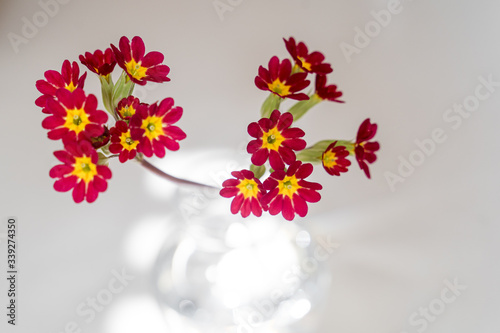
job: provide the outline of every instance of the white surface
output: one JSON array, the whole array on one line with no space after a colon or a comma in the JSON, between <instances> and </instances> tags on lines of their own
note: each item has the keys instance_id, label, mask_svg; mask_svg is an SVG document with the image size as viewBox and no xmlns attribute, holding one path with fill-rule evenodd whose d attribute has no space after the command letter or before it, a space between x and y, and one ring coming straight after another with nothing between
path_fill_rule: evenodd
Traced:
<instances>
[{"instance_id":1,"label":"white surface","mask_svg":"<svg viewBox=\"0 0 500 333\"><path fill-rule=\"evenodd\" d=\"M147 244L151 234L163 227L157 223L176 207L147 187L147 172L134 164L112 165L113 176L108 189L93 205L72 203L71 195L54 192L48 170L57 163L51 152L60 149L60 142L50 142L40 124L44 116L33 103L39 94L33 86L47 69L59 69L64 59L76 60L79 54L116 43L122 35L143 37L148 50L164 51L173 81L148 91L145 100L151 102L170 95L186 110L180 124L189 136L181 145L184 151L224 149L236 150L249 139L245 126L258 118L259 107L266 95L252 84L259 65L265 65L272 55L287 56L282 38L292 36L307 43L311 50L321 50L335 69L328 82L336 82L344 93L345 105L323 103L300 122L310 143L329 137L352 138L362 120L369 117L380 126L377 138L382 147L369 182L354 164L348 174L334 179L319 172L313 177L324 184L323 201L311 206L310 220L321 233L331 234L341 246L329 262L334 273L332 292L317 332L417 332L421 325L409 325L413 312L438 302L447 280L456 279L468 288L425 328L425 332L497 332L500 327L498 316L500 305L498 246L499 148L498 132L500 88L480 104L479 108L455 130L442 118L448 108L474 94L480 75L500 82L499 1L441 1L419 0L402 2L403 10L348 63L339 46L343 42L353 44L355 29L373 20L370 11L387 8L387 1L243 0L220 20L210 0L172 1L69 1L15 53L6 35L10 32L22 34L23 16L29 20L42 9L37 1L5 1L0 1L1 116L0 133L3 154L0 166L0 210L2 218L12 215L19 217L20 274L19 327L7 327L2 309L0 331L15 332L64 332L66 324L75 321L83 332L123 333L125 328L146 328L151 333L165 331L144 294L149 282L144 264L138 264L129 247L140 248L139 234ZM448 138L392 192L383 174L397 171L400 156L407 159L417 147L413 141L429 138L434 128L441 128ZM88 323L75 312L81 302L97 295L123 266L136 278ZM89 73L86 91L98 93L97 79ZM1 279L0 301L5 299L5 280ZM147 309L143 327L140 323L140 309ZM154 252L154 245L148 244L144 255ZM149 229L139 230L142 221Z\"/></svg>"}]
</instances>

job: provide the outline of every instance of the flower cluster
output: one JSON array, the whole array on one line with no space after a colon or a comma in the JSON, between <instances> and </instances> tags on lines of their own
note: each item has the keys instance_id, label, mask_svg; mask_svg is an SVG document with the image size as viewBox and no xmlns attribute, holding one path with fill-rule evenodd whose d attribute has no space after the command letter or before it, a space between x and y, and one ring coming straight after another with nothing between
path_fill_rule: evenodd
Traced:
<instances>
[{"instance_id":1,"label":"flower cluster","mask_svg":"<svg viewBox=\"0 0 500 333\"><path fill-rule=\"evenodd\" d=\"M134 37L131 42L127 37L121 37L118 48L113 45L103 51L97 50L93 53L87 52L79 57L81 63L101 80L103 103L107 111L115 121L108 129L108 116L105 111L99 110L97 96L84 92L84 85L87 73L80 76L80 68L76 62L64 61L60 72L50 70L45 72L45 80L36 81L36 87L42 95L35 102L47 116L42 122L42 127L48 130L48 138L52 140L61 140L65 149L54 152L55 157L62 163L53 167L48 174L55 179L54 190L62 192L72 191L74 201L78 203L85 200L90 203L97 199L99 192L104 192L107 188L107 182L111 177L111 172L108 166L109 159L115 157L122 163L134 159L141 161L146 157L164 157L167 150L175 151L179 149L179 142L187 136L180 128L174 125L181 117L183 112L182 108L174 105L174 101L171 97L152 104L142 103L132 95L135 84L144 85L148 82L166 82L171 80L167 77L170 68L162 63L165 56L158 52L150 52L146 54L143 40L139 37ZM117 82L113 82L111 74L117 64L123 71Z\"/></svg>"},{"instance_id":2,"label":"flower cluster","mask_svg":"<svg viewBox=\"0 0 500 333\"><path fill-rule=\"evenodd\" d=\"M360 125L355 141L341 140L323 140L309 147L304 139L305 133L301 128L291 126L314 106L323 101L345 103L340 99L343 95L336 85L327 85L327 75L333 71L331 65L325 62L325 56L317 51L309 52L307 46L302 42L297 43L293 37L283 41L292 59L281 60L274 55L270 60L267 68L260 66L254 83L258 89L271 92L261 107L261 119L248 125L247 132L253 139L247 144L247 151L251 156L251 165L248 169L232 172L233 178L224 181L220 195L227 198L233 198L230 212L247 217L252 213L257 216L261 216L264 210L273 215L281 214L287 220L293 220L296 214L301 217L307 216L308 204L320 201L321 197L318 191L322 189L321 184L304 180L313 173L313 164L321 164L328 175L339 176L347 171L351 163L348 157L353 154L361 170L370 178L369 164L375 162L376 158L375 152L380 148L378 142L372 141L378 126L367 119ZM286 112L280 112L281 101L288 99L299 101ZM307 94L302 91L310 85L308 75L315 75L315 88L312 93ZM266 174L266 164L269 164L270 171L266 179L261 182L260 178Z\"/></svg>"}]
</instances>

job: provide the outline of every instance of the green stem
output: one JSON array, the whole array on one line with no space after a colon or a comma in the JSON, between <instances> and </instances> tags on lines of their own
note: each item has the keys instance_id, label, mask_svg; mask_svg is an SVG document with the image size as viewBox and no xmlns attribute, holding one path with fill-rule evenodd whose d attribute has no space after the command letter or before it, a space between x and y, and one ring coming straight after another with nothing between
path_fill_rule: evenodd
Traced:
<instances>
[{"instance_id":1,"label":"green stem","mask_svg":"<svg viewBox=\"0 0 500 333\"><path fill-rule=\"evenodd\" d=\"M261 110L261 117L265 118L269 118L271 114L274 110L279 110L280 104L283 99L279 96L273 93L270 93L270 94L266 99L263 104Z\"/></svg>"},{"instance_id":2,"label":"green stem","mask_svg":"<svg viewBox=\"0 0 500 333\"><path fill-rule=\"evenodd\" d=\"M298 102L294 105L288 110L293 116L295 122L299 119L304 115L313 107L319 103L323 101L317 94L313 94L308 100L300 101Z\"/></svg>"},{"instance_id":3,"label":"green stem","mask_svg":"<svg viewBox=\"0 0 500 333\"><path fill-rule=\"evenodd\" d=\"M148 170L157 175L161 177L178 185L187 185L199 187L203 187L211 189L217 189L219 188L213 186L199 183L175 177L171 175L166 173L152 164L150 163L141 156L137 156L136 159L140 164Z\"/></svg>"},{"instance_id":4,"label":"green stem","mask_svg":"<svg viewBox=\"0 0 500 333\"><path fill-rule=\"evenodd\" d=\"M107 74L109 75L103 76L99 75L99 79L101 84L101 89L104 106L108 113L109 113L114 117L116 116L114 110L112 106L112 98L114 85L112 80L111 75Z\"/></svg>"}]
</instances>

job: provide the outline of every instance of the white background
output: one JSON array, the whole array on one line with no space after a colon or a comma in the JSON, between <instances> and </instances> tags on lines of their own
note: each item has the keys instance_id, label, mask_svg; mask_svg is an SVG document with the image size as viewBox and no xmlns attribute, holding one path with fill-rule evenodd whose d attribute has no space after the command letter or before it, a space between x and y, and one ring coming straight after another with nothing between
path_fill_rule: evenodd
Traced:
<instances>
[{"instance_id":1,"label":"white background","mask_svg":"<svg viewBox=\"0 0 500 333\"><path fill-rule=\"evenodd\" d=\"M195 178L204 173L203 164L206 153L215 150L232 151L238 159L241 148L249 139L245 126L258 118L259 106L268 94L257 89L253 82L259 65L266 65L271 55L288 56L282 38L292 36L307 43L311 50L321 50L336 70L328 78L344 92L345 104L323 103L299 122L309 143L324 139L352 139L363 120L369 117L380 126L376 138L382 144L369 181L354 163L348 174L333 179L318 169L312 178L324 185L321 202L310 206L310 216L297 222L313 224L322 234L331 234L342 247L328 263L333 273L331 293L315 332L357 332L412 333L422 326L409 325L411 314L440 297L445 281L456 279L468 288L426 327L425 332L486 333L499 331L500 290L498 209L499 123L500 87L455 129L443 119L447 109L474 95L480 76L500 82L500 5L499 1L425 0L402 1L402 11L348 62L340 47L343 42L354 45L355 27L364 28L374 17L369 13L387 8L387 1L243 0L220 18L211 0L169 1L117 1L73 0L59 6L55 14L23 43L14 48L7 35L11 32L23 37L23 18L30 22L43 9L37 1L2 0L0 6L1 121L0 210L2 219L12 215L19 218L19 325L14 329L7 327L2 309L0 327L8 332L63 332L68 322L76 321L83 332L123 333L145 331L151 333L169 331L157 317L155 305L144 295L149 285L147 273L164 229L162 221L175 209L161 189L171 186L150 176L135 163L111 164L113 175L108 188L94 204L74 204L69 193L54 192L48 172L57 162L51 152L61 149L60 142L49 141L41 124L44 116L33 102L39 95L34 83L49 69L59 70L64 59L76 60L79 54L118 43L120 36L142 36L148 49L164 52L172 81L146 92L146 103L170 96L186 110L179 124L188 135L177 155L192 159L195 171L185 175L175 162L165 165L180 177ZM95 296L123 266L137 278L88 324L74 312L85 298ZM392 191L386 179L386 172L397 174L401 159L408 159L418 148L414 141L428 139L435 128L443 129L446 139ZM98 94L97 78L89 72L85 90ZM0 299L4 303L6 286L2 277Z\"/></svg>"}]
</instances>

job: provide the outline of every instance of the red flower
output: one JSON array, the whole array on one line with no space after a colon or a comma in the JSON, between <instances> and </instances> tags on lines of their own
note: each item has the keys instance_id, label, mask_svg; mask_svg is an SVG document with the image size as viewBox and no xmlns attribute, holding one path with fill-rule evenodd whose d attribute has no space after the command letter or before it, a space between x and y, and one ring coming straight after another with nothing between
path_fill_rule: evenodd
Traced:
<instances>
[{"instance_id":1,"label":"red flower","mask_svg":"<svg viewBox=\"0 0 500 333\"><path fill-rule=\"evenodd\" d=\"M296 212L299 216L303 217L307 214L308 210L307 202L313 203L319 201L321 197L317 190L321 190L322 186L316 183L303 180L308 177L313 171L313 166L309 163L304 164L300 161L296 161L289 167L287 171L281 170L274 171L267 180L263 184L264 188L269 192L262 197L261 203L268 208L271 215L276 215L281 212L284 218L290 221L294 219Z\"/></svg>"},{"instance_id":2,"label":"red flower","mask_svg":"<svg viewBox=\"0 0 500 333\"><path fill-rule=\"evenodd\" d=\"M330 64L322 62L325 58L323 54L317 51L309 53L307 46L302 42L296 43L295 39L292 36L288 41L284 38L285 45L288 51L299 67L304 71L310 73L315 73L325 75L333 71Z\"/></svg>"},{"instance_id":3,"label":"red flower","mask_svg":"<svg viewBox=\"0 0 500 333\"><path fill-rule=\"evenodd\" d=\"M128 75L132 81L140 85L145 85L147 81L160 82L171 81L167 76L170 70L168 66L161 64L163 62L164 58L163 54L155 51L145 54L145 46L143 40L137 36L132 39L131 43L128 38L124 36L120 40L119 45L119 49L111 44L117 63Z\"/></svg>"},{"instance_id":4,"label":"red flower","mask_svg":"<svg viewBox=\"0 0 500 333\"><path fill-rule=\"evenodd\" d=\"M355 146L355 153L356 159L360 167L365 173L368 178L370 178L370 172L368 166L366 162L370 164L376 161L377 157L376 158L375 152L379 150L380 146L378 142L374 141L369 142L375 135L377 131L377 125L371 123L368 117L360 126L357 135Z\"/></svg>"},{"instance_id":5,"label":"red flower","mask_svg":"<svg viewBox=\"0 0 500 333\"><path fill-rule=\"evenodd\" d=\"M278 57L274 56L269 62L269 71L260 65L259 70L259 75L255 77L255 84L260 89L269 91L283 98L288 98L298 100L306 100L310 98L306 94L297 92L307 87L311 82L305 79L308 73L299 73L291 74L292 67L290 62L287 58L281 62L281 65Z\"/></svg>"},{"instance_id":6,"label":"red flower","mask_svg":"<svg viewBox=\"0 0 500 333\"><path fill-rule=\"evenodd\" d=\"M347 151L345 146L335 146L337 142L336 141L330 144L322 155L322 162L323 166L327 173L331 175L340 176L340 173L348 171L347 167L351 165L351 162L345 157L349 156L349 151Z\"/></svg>"},{"instance_id":7,"label":"red flower","mask_svg":"<svg viewBox=\"0 0 500 333\"><path fill-rule=\"evenodd\" d=\"M66 192L73 189L72 195L75 202L80 203L85 199L90 203L96 200L99 192L104 192L107 188L107 180L111 178L111 171L107 166L101 165L97 165L98 159L98 155L96 151L88 141L83 141L79 142L67 142L64 150L53 152L57 159L64 164L54 166L49 173L51 178L58 178L54 184L54 190L61 192Z\"/></svg>"},{"instance_id":8,"label":"red flower","mask_svg":"<svg viewBox=\"0 0 500 333\"><path fill-rule=\"evenodd\" d=\"M93 54L89 52L86 52L85 55L79 55L80 62L84 65L91 71L99 75L104 76L110 74L113 70L116 64L115 56L110 48L108 48L103 52L100 50L96 50Z\"/></svg>"},{"instance_id":9,"label":"red flower","mask_svg":"<svg viewBox=\"0 0 500 333\"><path fill-rule=\"evenodd\" d=\"M271 167L276 170L284 169L284 163L291 164L296 160L296 156L293 150L297 151L305 148L306 143L302 138L305 134L300 128L289 128L293 121L293 116L288 112L281 114L278 110L274 110L269 118L263 118L256 122L249 124L248 129L248 133L256 139L249 142L247 146L247 152L253 154L251 158L252 163L258 166L262 165L269 159Z\"/></svg>"},{"instance_id":10,"label":"red flower","mask_svg":"<svg viewBox=\"0 0 500 333\"><path fill-rule=\"evenodd\" d=\"M79 65L75 62L70 64L69 60L65 60L62 66L61 73L54 70L47 70L44 75L47 80L38 80L36 83L36 87L43 95L36 99L35 104L38 106L43 108L41 112L49 114L51 112L46 107L47 101L54 98L58 89L64 88L71 92L78 88L83 89L86 76L85 72L80 78L79 73Z\"/></svg>"},{"instance_id":11,"label":"red flower","mask_svg":"<svg viewBox=\"0 0 500 333\"><path fill-rule=\"evenodd\" d=\"M166 98L159 103L161 104L156 103L151 105L141 104L138 108L135 115L131 118L130 122L131 136L133 140L140 140L138 151L143 153L145 156L150 157L154 154L161 158L165 156L165 148L174 151L179 149L179 145L178 141L186 138L186 134L178 127L172 125L181 118L183 111L181 107L173 107L175 101L171 98Z\"/></svg>"},{"instance_id":12,"label":"red flower","mask_svg":"<svg viewBox=\"0 0 500 333\"><path fill-rule=\"evenodd\" d=\"M115 127L111 128L110 132L111 134L111 141L112 143L109 147L109 151L114 154L119 154L119 161L123 163L134 158L137 153L137 148L139 141L132 139L131 135L130 130L126 122L121 120L116 122Z\"/></svg>"},{"instance_id":13,"label":"red flower","mask_svg":"<svg viewBox=\"0 0 500 333\"><path fill-rule=\"evenodd\" d=\"M236 179L228 179L222 183L223 188L220 192L220 195L226 198L235 197L231 204L231 211L234 215L241 211L241 217L247 217L251 213L259 217L262 215L263 208L260 201L265 192L260 181L254 177L254 172L247 170L242 170L240 171L235 171L231 173Z\"/></svg>"},{"instance_id":14,"label":"red flower","mask_svg":"<svg viewBox=\"0 0 500 333\"><path fill-rule=\"evenodd\" d=\"M116 110L118 115L123 119L128 120L135 114L138 107L140 103L140 99L133 97L135 96L130 96L126 98L123 98L118 104Z\"/></svg>"},{"instance_id":15,"label":"red flower","mask_svg":"<svg viewBox=\"0 0 500 333\"><path fill-rule=\"evenodd\" d=\"M93 137L101 136L104 132L103 124L107 121L108 118L105 112L97 109L97 98L93 95L86 96L83 90L79 88L71 92L65 89L61 89L56 92L56 96L57 100L52 99L47 102L47 108L52 115L44 119L42 123L42 127L49 130L48 135L49 139L56 140L60 139L75 140L89 139Z\"/></svg>"},{"instance_id":16,"label":"red flower","mask_svg":"<svg viewBox=\"0 0 500 333\"><path fill-rule=\"evenodd\" d=\"M97 137L92 137L91 136L90 141L92 145L95 149L98 149L106 145L110 140L110 132L107 126L104 125L104 133Z\"/></svg>"},{"instance_id":17,"label":"red flower","mask_svg":"<svg viewBox=\"0 0 500 333\"><path fill-rule=\"evenodd\" d=\"M326 76L322 75L317 75L316 78L315 86L316 90L316 94L322 99L324 100L328 100L333 102L344 103L344 101L338 100L343 94L342 92L337 90L337 86L336 85L332 85L326 86L327 79Z\"/></svg>"}]
</instances>

